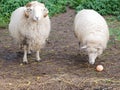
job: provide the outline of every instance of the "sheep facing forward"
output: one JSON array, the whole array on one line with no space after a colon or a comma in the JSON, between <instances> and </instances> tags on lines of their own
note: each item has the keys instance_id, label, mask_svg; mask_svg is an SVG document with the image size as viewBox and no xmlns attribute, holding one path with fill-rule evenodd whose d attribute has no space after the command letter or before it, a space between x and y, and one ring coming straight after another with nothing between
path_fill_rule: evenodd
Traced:
<instances>
[{"instance_id":1,"label":"sheep facing forward","mask_svg":"<svg viewBox=\"0 0 120 90\"><path fill-rule=\"evenodd\" d=\"M36 1L33 1L27 4L25 5L27 6L21 7L20 7L13 12L11 16L9 26L9 30L10 34L16 43L23 47L24 51L23 61L24 63L28 63L27 57L27 53L30 53L30 50L36 51L36 60L39 61L41 60L39 54L41 48L43 48L49 35L50 31L50 20L48 14L48 10L45 6L45 5Z\"/></svg>"},{"instance_id":2,"label":"sheep facing forward","mask_svg":"<svg viewBox=\"0 0 120 90\"><path fill-rule=\"evenodd\" d=\"M92 64L96 63L95 62L95 58L96 60L97 56L101 55L107 46L107 45L109 38L109 32L107 24L105 20L101 15L96 12L97 11L86 9L82 9L84 10L79 11L75 18L74 23L74 31L75 35L78 39L80 43L80 50L85 50L88 55L89 59L89 63Z\"/></svg>"}]
</instances>

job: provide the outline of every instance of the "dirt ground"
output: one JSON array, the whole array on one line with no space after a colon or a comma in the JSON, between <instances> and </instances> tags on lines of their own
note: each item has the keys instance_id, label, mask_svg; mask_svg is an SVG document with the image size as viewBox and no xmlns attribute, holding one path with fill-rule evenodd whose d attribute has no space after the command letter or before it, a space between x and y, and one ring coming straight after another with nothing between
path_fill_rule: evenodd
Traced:
<instances>
[{"instance_id":1,"label":"dirt ground","mask_svg":"<svg viewBox=\"0 0 120 90\"><path fill-rule=\"evenodd\" d=\"M22 58L23 54L17 52L21 51L17 48L17 45L13 44L12 40L9 36L8 31L8 29L0 29L0 90L120 90L120 49L119 42L117 42L115 46L115 44L109 43L108 47L101 56L101 57L97 58L95 65L89 65L88 63L88 59L87 55L80 55L79 50L77 39L74 37L73 30L73 20L75 15L75 11L73 10L68 10L67 12L59 15L57 15L52 18L51 17L52 28L50 36L49 41L46 46L42 51L40 55L41 55L42 61L40 62L36 62L35 59L35 55L33 54L28 56L28 61L30 62L26 65L22 64ZM94 69L98 64L102 64L104 66L104 70L102 72L98 72Z\"/></svg>"}]
</instances>

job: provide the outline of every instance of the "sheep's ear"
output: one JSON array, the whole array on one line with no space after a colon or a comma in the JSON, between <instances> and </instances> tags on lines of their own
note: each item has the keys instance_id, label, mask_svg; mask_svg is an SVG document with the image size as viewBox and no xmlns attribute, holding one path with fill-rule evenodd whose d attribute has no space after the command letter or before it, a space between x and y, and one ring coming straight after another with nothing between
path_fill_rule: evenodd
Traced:
<instances>
[{"instance_id":1,"label":"sheep's ear","mask_svg":"<svg viewBox=\"0 0 120 90\"><path fill-rule=\"evenodd\" d=\"M102 46L102 44L100 44L96 47L99 51L99 49L103 49L103 50L107 47L105 46L106 47Z\"/></svg>"},{"instance_id":2,"label":"sheep's ear","mask_svg":"<svg viewBox=\"0 0 120 90\"><path fill-rule=\"evenodd\" d=\"M29 18L29 15L26 9L24 12L25 17L28 18Z\"/></svg>"},{"instance_id":3,"label":"sheep's ear","mask_svg":"<svg viewBox=\"0 0 120 90\"><path fill-rule=\"evenodd\" d=\"M44 11L44 17L46 17L47 16L49 12L47 8L45 8Z\"/></svg>"},{"instance_id":4,"label":"sheep's ear","mask_svg":"<svg viewBox=\"0 0 120 90\"><path fill-rule=\"evenodd\" d=\"M98 55L101 55L103 52L104 48L100 47L97 47Z\"/></svg>"},{"instance_id":5,"label":"sheep's ear","mask_svg":"<svg viewBox=\"0 0 120 90\"><path fill-rule=\"evenodd\" d=\"M26 9L24 12L25 13L25 17L28 18L29 18L29 14L28 13L27 8L32 6L32 2L30 2L25 5Z\"/></svg>"},{"instance_id":6,"label":"sheep's ear","mask_svg":"<svg viewBox=\"0 0 120 90\"><path fill-rule=\"evenodd\" d=\"M26 7L31 7L32 5L32 3L30 2L26 4Z\"/></svg>"}]
</instances>

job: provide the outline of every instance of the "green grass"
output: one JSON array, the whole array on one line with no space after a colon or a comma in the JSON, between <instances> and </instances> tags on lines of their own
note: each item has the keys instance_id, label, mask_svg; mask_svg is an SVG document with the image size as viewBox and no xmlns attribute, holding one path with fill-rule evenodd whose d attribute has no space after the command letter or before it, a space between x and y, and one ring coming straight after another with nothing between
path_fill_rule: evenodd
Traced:
<instances>
[{"instance_id":1,"label":"green grass","mask_svg":"<svg viewBox=\"0 0 120 90\"><path fill-rule=\"evenodd\" d=\"M29 1L34 1L32 0L1 0L0 3L0 27L4 27L5 26L9 23L11 14L16 8L26 5L26 3L31 2ZM46 7L47 7L49 11L49 15L52 16L54 16L55 15L66 11L66 8L67 0L36 0L43 3L44 3Z\"/></svg>"},{"instance_id":2,"label":"green grass","mask_svg":"<svg viewBox=\"0 0 120 90\"><path fill-rule=\"evenodd\" d=\"M105 15L112 15L117 16L117 19L120 20L120 5L119 0L36 0L45 4L49 11L49 15L52 16L54 16L55 15L66 11L66 6L67 6L76 10L77 11L81 10L82 9L93 9L99 12L100 14ZM34 1L32 0L1 0L0 3L0 26L4 26L4 25L8 24L10 17L11 13L17 8L23 6L27 3L31 1Z\"/></svg>"},{"instance_id":3,"label":"green grass","mask_svg":"<svg viewBox=\"0 0 120 90\"><path fill-rule=\"evenodd\" d=\"M38 0L39 2L43 2L45 4L49 11L49 14L51 17L55 15L66 11L66 6L70 6L68 7L75 9L77 11L78 11L84 8L89 9L93 9L97 11L101 14L103 15L107 15L107 17L105 17L108 23L110 32L110 35L114 37L116 41L117 40L120 40L120 21L119 23L120 19L120 5L119 0ZM7 27L9 22L11 13L17 8L21 6L23 6L28 2L33 0L1 0L0 3L0 12L1 10L0 17L0 27Z\"/></svg>"},{"instance_id":4,"label":"green grass","mask_svg":"<svg viewBox=\"0 0 120 90\"><path fill-rule=\"evenodd\" d=\"M110 36L114 38L115 40L120 41L120 23L117 19L117 17L113 16L108 16L106 17L105 17L107 21L109 27L110 35Z\"/></svg>"}]
</instances>

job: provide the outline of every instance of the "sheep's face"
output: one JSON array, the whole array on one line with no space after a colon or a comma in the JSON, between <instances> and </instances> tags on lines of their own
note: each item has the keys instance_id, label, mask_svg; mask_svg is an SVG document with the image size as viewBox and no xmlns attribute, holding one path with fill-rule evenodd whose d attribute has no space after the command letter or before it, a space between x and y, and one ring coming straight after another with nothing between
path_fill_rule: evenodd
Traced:
<instances>
[{"instance_id":1,"label":"sheep's face","mask_svg":"<svg viewBox=\"0 0 120 90\"><path fill-rule=\"evenodd\" d=\"M38 5L34 4L36 5L32 5L28 7L26 7L26 11L25 11L28 18L30 18L34 20L34 21L38 21L41 20L41 19L46 17L48 13L47 7L46 9L44 5L45 4L39 4L41 5L37 4Z\"/></svg>"},{"instance_id":2,"label":"sheep's face","mask_svg":"<svg viewBox=\"0 0 120 90\"><path fill-rule=\"evenodd\" d=\"M84 48L87 53L89 58L89 62L90 64L94 64L95 63L95 59L98 58L96 57L102 54L103 50L101 46L87 45L82 47L83 48Z\"/></svg>"},{"instance_id":3,"label":"sheep's face","mask_svg":"<svg viewBox=\"0 0 120 90\"><path fill-rule=\"evenodd\" d=\"M95 62L96 57L97 59L98 53L98 52L96 48L88 47L86 50L88 54L89 58L89 62L90 64L94 64Z\"/></svg>"}]
</instances>

